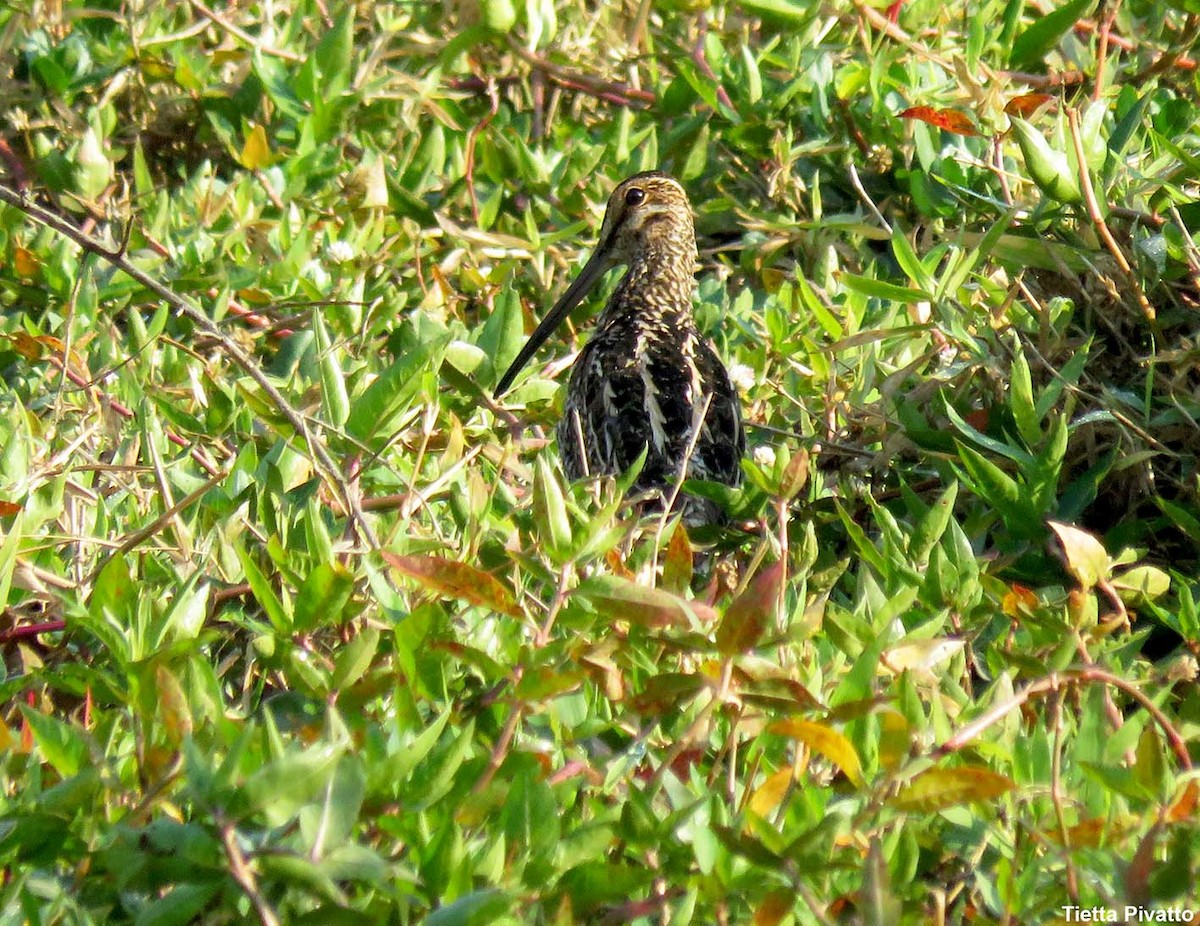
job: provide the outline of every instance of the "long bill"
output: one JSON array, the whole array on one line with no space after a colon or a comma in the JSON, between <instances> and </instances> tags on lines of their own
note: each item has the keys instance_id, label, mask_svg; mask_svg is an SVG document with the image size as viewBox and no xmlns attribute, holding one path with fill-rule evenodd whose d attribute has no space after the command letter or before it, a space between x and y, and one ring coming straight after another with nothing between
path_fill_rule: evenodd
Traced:
<instances>
[{"instance_id":1,"label":"long bill","mask_svg":"<svg viewBox=\"0 0 1200 926\"><path fill-rule=\"evenodd\" d=\"M499 398L507 391L518 374L552 333L571 311L591 290L608 269L607 248L597 247L578 275L563 295L537 326L522 349L501 378L494 391L494 397Z\"/></svg>"}]
</instances>

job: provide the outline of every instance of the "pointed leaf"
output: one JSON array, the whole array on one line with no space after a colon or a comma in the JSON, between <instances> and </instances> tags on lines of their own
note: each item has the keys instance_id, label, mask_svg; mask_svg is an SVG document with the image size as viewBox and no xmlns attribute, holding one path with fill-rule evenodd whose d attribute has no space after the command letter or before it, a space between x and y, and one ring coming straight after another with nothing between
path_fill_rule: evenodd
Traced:
<instances>
[{"instance_id":1,"label":"pointed leaf","mask_svg":"<svg viewBox=\"0 0 1200 926\"><path fill-rule=\"evenodd\" d=\"M682 594L690 588L693 574L693 554L692 547L682 520L678 520L671 536L663 559L662 588L675 594Z\"/></svg>"},{"instance_id":2,"label":"pointed leaf","mask_svg":"<svg viewBox=\"0 0 1200 926\"><path fill-rule=\"evenodd\" d=\"M789 765L769 776L755 791L751 797L749 804L749 809L759 816L765 818L769 817L781 803L788 792L794 776L793 768Z\"/></svg>"},{"instance_id":3,"label":"pointed leaf","mask_svg":"<svg viewBox=\"0 0 1200 926\"><path fill-rule=\"evenodd\" d=\"M304 632L322 624L340 624L345 607L354 589L354 577L346 567L336 562L327 562L319 565L306 577L297 594L294 606L294 626L297 631Z\"/></svg>"},{"instance_id":4,"label":"pointed leaf","mask_svg":"<svg viewBox=\"0 0 1200 926\"><path fill-rule=\"evenodd\" d=\"M768 728L768 732L791 737L800 741L838 766L856 787L862 787L864 783L859 757L852 743L840 732L824 724L800 719L789 719L772 723Z\"/></svg>"},{"instance_id":5,"label":"pointed leaf","mask_svg":"<svg viewBox=\"0 0 1200 926\"><path fill-rule=\"evenodd\" d=\"M761 570L737 599L728 608L717 630L716 643L719 651L725 655L733 655L748 651L756 646L770 624L775 619L784 573L784 562L780 560Z\"/></svg>"},{"instance_id":6,"label":"pointed leaf","mask_svg":"<svg viewBox=\"0 0 1200 926\"><path fill-rule=\"evenodd\" d=\"M1107 576L1109 565L1109 558L1103 544L1094 535L1073 526L1049 520L1048 525L1058 538L1061 549L1061 555L1067 570L1084 590L1091 589Z\"/></svg>"},{"instance_id":7,"label":"pointed leaf","mask_svg":"<svg viewBox=\"0 0 1200 926\"><path fill-rule=\"evenodd\" d=\"M605 575L591 578L581 584L576 594L590 602L598 612L615 620L624 620L647 627L685 626L689 624L693 615L703 620L711 619L713 611L698 601L688 602L664 590L642 586L631 580L617 576Z\"/></svg>"},{"instance_id":8,"label":"pointed leaf","mask_svg":"<svg viewBox=\"0 0 1200 926\"><path fill-rule=\"evenodd\" d=\"M522 613L512 592L493 575L468 564L436 556L401 555L387 551L381 551L382 558L399 573L418 582L423 588L440 595L464 601L471 605L483 607L514 617L521 617Z\"/></svg>"},{"instance_id":9,"label":"pointed leaf","mask_svg":"<svg viewBox=\"0 0 1200 926\"><path fill-rule=\"evenodd\" d=\"M84 734L76 727L44 714L24 704L18 704L20 709L33 734L34 739L44 760L50 763L62 778L67 778L77 775L87 760L88 750Z\"/></svg>"},{"instance_id":10,"label":"pointed leaf","mask_svg":"<svg viewBox=\"0 0 1200 926\"><path fill-rule=\"evenodd\" d=\"M1015 783L1007 777L983 768L960 767L948 769L934 768L922 773L904 786L888 803L894 807L901 810L931 813L956 805L978 801L987 801L1015 789Z\"/></svg>"}]
</instances>

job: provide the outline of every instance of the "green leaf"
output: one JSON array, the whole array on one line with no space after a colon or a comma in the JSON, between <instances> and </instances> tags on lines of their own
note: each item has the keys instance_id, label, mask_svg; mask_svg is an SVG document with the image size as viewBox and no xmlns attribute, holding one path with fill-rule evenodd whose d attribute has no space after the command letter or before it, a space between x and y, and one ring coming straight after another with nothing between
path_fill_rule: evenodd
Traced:
<instances>
[{"instance_id":1,"label":"green leaf","mask_svg":"<svg viewBox=\"0 0 1200 926\"><path fill-rule=\"evenodd\" d=\"M100 616L106 613L124 623L131 623L136 599L136 589L125 558L121 555L114 555L107 561L97 577L89 603L89 608L94 615Z\"/></svg>"},{"instance_id":2,"label":"green leaf","mask_svg":"<svg viewBox=\"0 0 1200 926\"><path fill-rule=\"evenodd\" d=\"M497 889L487 889L473 892L431 912L423 921L424 926L488 926L507 913L513 905L513 899L507 894Z\"/></svg>"},{"instance_id":3,"label":"green leaf","mask_svg":"<svg viewBox=\"0 0 1200 926\"><path fill-rule=\"evenodd\" d=\"M491 384L497 382L519 352L525 337L520 297L515 287L510 285L505 287L496 297L495 309L489 314L475 343L490 361Z\"/></svg>"},{"instance_id":4,"label":"green leaf","mask_svg":"<svg viewBox=\"0 0 1200 926\"><path fill-rule=\"evenodd\" d=\"M926 291L898 285L874 278L847 273L842 273L837 277L848 289L869 297L909 304L931 300L931 295Z\"/></svg>"},{"instance_id":5,"label":"green leaf","mask_svg":"<svg viewBox=\"0 0 1200 926\"><path fill-rule=\"evenodd\" d=\"M186 883L174 885L164 896L159 897L141 909L134 921L135 926L184 926L195 921L196 917L204 910L220 888L220 883L215 881L211 883Z\"/></svg>"},{"instance_id":6,"label":"green leaf","mask_svg":"<svg viewBox=\"0 0 1200 926\"><path fill-rule=\"evenodd\" d=\"M799 26L810 20L815 14L810 7L787 0L737 0L736 5L747 10L751 13L788 26Z\"/></svg>"},{"instance_id":7,"label":"green leaf","mask_svg":"<svg viewBox=\"0 0 1200 926\"><path fill-rule=\"evenodd\" d=\"M1010 367L1009 406L1021 437L1030 448L1035 447L1039 444L1041 437L1040 421L1034 402L1031 376L1029 368L1022 351L1018 348Z\"/></svg>"},{"instance_id":8,"label":"green leaf","mask_svg":"<svg viewBox=\"0 0 1200 926\"><path fill-rule=\"evenodd\" d=\"M328 422L339 427L345 423L350 414L350 404L344 376L339 359L340 352L333 347L324 319L324 313L319 310L314 310L312 318L321 379L322 405Z\"/></svg>"},{"instance_id":9,"label":"green leaf","mask_svg":"<svg viewBox=\"0 0 1200 926\"><path fill-rule=\"evenodd\" d=\"M0 602L10 603L9 593L18 551L23 535L24 513L18 513L12 523L0 546Z\"/></svg>"},{"instance_id":10,"label":"green leaf","mask_svg":"<svg viewBox=\"0 0 1200 926\"><path fill-rule=\"evenodd\" d=\"M538 537L552 555L561 556L570 549L572 538L571 527L562 491L546 457L542 455L536 461L533 490L533 513Z\"/></svg>"},{"instance_id":11,"label":"green leaf","mask_svg":"<svg viewBox=\"0 0 1200 926\"><path fill-rule=\"evenodd\" d=\"M1083 197L1080 189L1077 175L1066 152L1054 149L1041 132L1024 119L1011 117L1010 122L1031 177L1044 194L1060 203L1073 204L1082 202Z\"/></svg>"},{"instance_id":12,"label":"green leaf","mask_svg":"<svg viewBox=\"0 0 1200 926\"><path fill-rule=\"evenodd\" d=\"M265 574L260 570L247 551L238 545L236 552L243 569L246 579L256 600L263 609L276 632L289 636L293 628L293 621L289 614L289 610L275 593Z\"/></svg>"},{"instance_id":13,"label":"green leaf","mask_svg":"<svg viewBox=\"0 0 1200 926\"><path fill-rule=\"evenodd\" d=\"M1169 574L1154 566L1144 565L1131 568L1114 577L1111 581L1112 586L1117 590L1123 600L1131 604L1139 604L1157 599L1169 591L1171 582Z\"/></svg>"},{"instance_id":14,"label":"green leaf","mask_svg":"<svg viewBox=\"0 0 1200 926\"><path fill-rule=\"evenodd\" d=\"M999 512L1010 527L1023 524L1027 527L1039 526L1039 513L1032 508L1015 480L973 449L956 441L959 458L964 469L963 478L975 492Z\"/></svg>"},{"instance_id":15,"label":"green leaf","mask_svg":"<svg viewBox=\"0 0 1200 926\"><path fill-rule=\"evenodd\" d=\"M46 715L24 704L18 704L20 710L30 728L39 751L44 759L51 764L62 778L69 778L79 773L88 758L88 746L84 734L75 726Z\"/></svg>"},{"instance_id":16,"label":"green leaf","mask_svg":"<svg viewBox=\"0 0 1200 926\"><path fill-rule=\"evenodd\" d=\"M436 372L450 337L449 332L418 345L415 349L406 351L366 388L363 394L353 401L346 427L347 432L358 441L368 442L378 437L381 431L389 425L394 415L406 405L421 388L421 374L427 370Z\"/></svg>"},{"instance_id":17,"label":"green leaf","mask_svg":"<svg viewBox=\"0 0 1200 926\"><path fill-rule=\"evenodd\" d=\"M338 562L329 562L317 566L304 580L295 598L293 623L295 631L306 632L320 625L339 625L342 621L342 616L354 588L354 575Z\"/></svg>"},{"instance_id":18,"label":"green leaf","mask_svg":"<svg viewBox=\"0 0 1200 926\"><path fill-rule=\"evenodd\" d=\"M351 5L342 10L335 21L332 29L325 31L317 45L313 55L321 79L322 91L328 96L341 92L349 86L352 76L350 72L354 46L354 32L355 8Z\"/></svg>"},{"instance_id":19,"label":"green leaf","mask_svg":"<svg viewBox=\"0 0 1200 926\"><path fill-rule=\"evenodd\" d=\"M1009 56L1009 64L1016 69L1034 68L1042 64L1044 57L1087 11L1096 0L1069 0L1064 5L1037 20L1015 38Z\"/></svg>"},{"instance_id":20,"label":"green leaf","mask_svg":"<svg viewBox=\"0 0 1200 926\"><path fill-rule=\"evenodd\" d=\"M293 819L303 806L309 803L328 786L343 752L343 748L333 744L322 744L301 752L291 753L269 762L254 772L240 789L246 816L261 813L270 826L280 826Z\"/></svg>"},{"instance_id":21,"label":"green leaf","mask_svg":"<svg viewBox=\"0 0 1200 926\"><path fill-rule=\"evenodd\" d=\"M336 658L330 684L333 691L339 691L355 684L365 673L370 666L378 647L380 635L379 630L370 626L365 628L352 639L349 644L340 649Z\"/></svg>"},{"instance_id":22,"label":"green leaf","mask_svg":"<svg viewBox=\"0 0 1200 926\"><path fill-rule=\"evenodd\" d=\"M952 482L933 503L917 523L908 543L908 553L913 565L919 566L928 562L929 555L944 533L952 517L958 492L958 482Z\"/></svg>"}]
</instances>

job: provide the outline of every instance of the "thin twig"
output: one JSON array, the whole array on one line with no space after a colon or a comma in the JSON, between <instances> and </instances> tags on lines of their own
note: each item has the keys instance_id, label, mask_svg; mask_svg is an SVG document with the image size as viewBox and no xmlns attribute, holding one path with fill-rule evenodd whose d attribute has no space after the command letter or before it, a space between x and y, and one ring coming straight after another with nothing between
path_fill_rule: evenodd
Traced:
<instances>
[{"instance_id":1,"label":"thin twig","mask_svg":"<svg viewBox=\"0 0 1200 926\"><path fill-rule=\"evenodd\" d=\"M489 101L489 113L469 130L467 140L464 175L471 205L473 219L476 226L480 224L480 215L474 180L475 162L475 151L478 138L497 114L499 109L499 94L494 81L488 81L486 90Z\"/></svg>"},{"instance_id":2,"label":"thin twig","mask_svg":"<svg viewBox=\"0 0 1200 926\"><path fill-rule=\"evenodd\" d=\"M1198 61L1185 55L1182 50L1175 53L1165 52L1152 63L1130 79L1130 86L1139 86L1151 78L1175 69L1184 70L1196 70ZM1174 44L1177 49L1191 48L1200 34L1200 15L1192 13L1187 21L1182 34Z\"/></svg>"},{"instance_id":3,"label":"thin twig","mask_svg":"<svg viewBox=\"0 0 1200 926\"><path fill-rule=\"evenodd\" d=\"M525 710L524 702L515 701L512 706L505 724L491 752L487 766L473 787L472 792L477 794L483 792L490 784L505 759ZM514 690L522 674L520 665L513 672L512 686Z\"/></svg>"},{"instance_id":4,"label":"thin twig","mask_svg":"<svg viewBox=\"0 0 1200 926\"><path fill-rule=\"evenodd\" d=\"M237 834L233 823L224 823L220 828L222 843L229 865L230 874L254 907L263 926L281 926L281 922L275 912L257 886L255 875L237 843Z\"/></svg>"},{"instance_id":5,"label":"thin twig","mask_svg":"<svg viewBox=\"0 0 1200 926\"><path fill-rule=\"evenodd\" d=\"M712 81L716 88L715 94L719 102L731 111L735 109L731 99L707 60L705 48L705 39L708 31L706 15L701 11L699 18L699 25L696 42L692 50L691 59L703 76Z\"/></svg>"},{"instance_id":6,"label":"thin twig","mask_svg":"<svg viewBox=\"0 0 1200 926\"><path fill-rule=\"evenodd\" d=\"M228 476L229 472L219 472L182 499L168 508L157 518L149 524L130 534L109 554L98 563L88 578L88 583L93 582L110 560L114 557L123 555L136 547L143 541L159 531L165 523L173 518L180 512L194 503Z\"/></svg>"},{"instance_id":7,"label":"thin twig","mask_svg":"<svg viewBox=\"0 0 1200 926\"><path fill-rule=\"evenodd\" d=\"M876 205L867 193L859 177L854 164L851 160L848 164L848 170L852 186L863 203L880 224L889 237L893 234L893 230Z\"/></svg>"},{"instance_id":8,"label":"thin twig","mask_svg":"<svg viewBox=\"0 0 1200 926\"><path fill-rule=\"evenodd\" d=\"M550 634L556 619L564 604L569 587L570 579L574 571L572 563L567 563L561 569L556 590L545 620L535 636L534 641L534 647L543 647L549 642Z\"/></svg>"},{"instance_id":9,"label":"thin twig","mask_svg":"<svg viewBox=\"0 0 1200 926\"><path fill-rule=\"evenodd\" d=\"M199 13L219 28L227 32L257 51L270 56L297 63L304 61L304 56L294 52L273 47L262 42L226 19L199 0L189 0L190 5Z\"/></svg>"},{"instance_id":10,"label":"thin twig","mask_svg":"<svg viewBox=\"0 0 1200 926\"><path fill-rule=\"evenodd\" d=\"M0 185L0 201L20 210L35 221L56 231L86 250L98 255L158 296L195 324L198 329L217 343L223 352L253 380L297 433L307 441L324 479L334 487L356 523L363 538L372 549L377 549L379 544L356 496L327 449L309 429L306 420L282 394L253 359L232 339L226 336L201 308L153 278L129 261L123 250L112 250L97 239L82 232L67 220L33 202L5 185Z\"/></svg>"},{"instance_id":11,"label":"thin twig","mask_svg":"<svg viewBox=\"0 0 1200 926\"><path fill-rule=\"evenodd\" d=\"M932 749L932 757L939 758L962 749L985 731L1031 699L1071 684L1097 682L1114 687L1126 694L1145 708L1163 732L1181 766L1187 771L1193 768L1185 740L1160 708L1135 685L1103 669L1093 666L1083 669L1051 674L1033 682L1004 702L995 705L978 717L961 727L940 745Z\"/></svg>"},{"instance_id":12,"label":"thin twig","mask_svg":"<svg viewBox=\"0 0 1200 926\"><path fill-rule=\"evenodd\" d=\"M1079 170L1080 185L1083 193L1088 214L1102 240L1130 285L1146 319L1153 322L1156 317L1155 309L1148 301L1131 266L1109 230L1098 204L1087 164L1079 126L1078 110L1071 108L1067 112L1069 125L1076 153Z\"/></svg>"}]
</instances>

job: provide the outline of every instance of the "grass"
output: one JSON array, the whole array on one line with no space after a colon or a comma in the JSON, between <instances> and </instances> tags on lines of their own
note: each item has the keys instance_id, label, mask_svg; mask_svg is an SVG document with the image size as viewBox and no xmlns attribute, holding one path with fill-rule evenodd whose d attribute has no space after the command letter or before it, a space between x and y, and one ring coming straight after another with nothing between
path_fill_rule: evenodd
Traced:
<instances>
[{"instance_id":1,"label":"grass","mask_svg":"<svg viewBox=\"0 0 1200 926\"><path fill-rule=\"evenodd\" d=\"M846 0L594 5L563 1L356 5L36 4L21 0L0 12L0 86L9 111L0 140L0 600L5 601L0 729L0 923L786 923L1047 922L1077 907L1196 910L1200 737L1200 505L1197 498L1200 125L1194 4L909 3L890 13ZM582 312L498 405L490 389L593 242L606 195L625 175L660 166L691 193L702 252L697 317L735 371L750 429L744 488L717 494L747 529L695 531L629 511L619 483L567 485L551 440L568 352L587 336Z\"/></svg>"}]
</instances>

